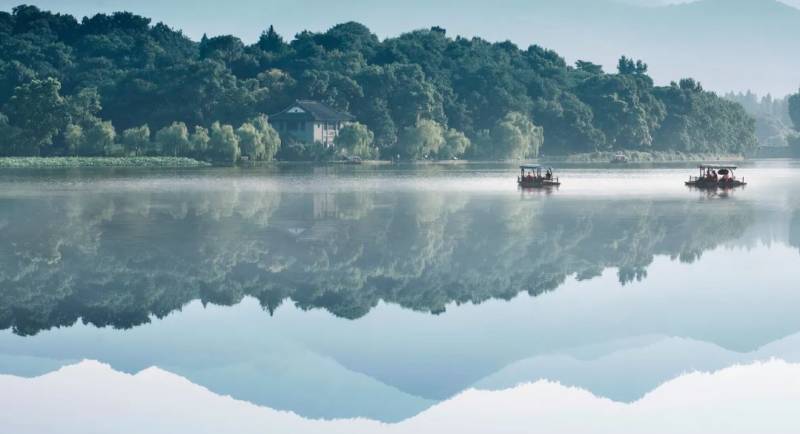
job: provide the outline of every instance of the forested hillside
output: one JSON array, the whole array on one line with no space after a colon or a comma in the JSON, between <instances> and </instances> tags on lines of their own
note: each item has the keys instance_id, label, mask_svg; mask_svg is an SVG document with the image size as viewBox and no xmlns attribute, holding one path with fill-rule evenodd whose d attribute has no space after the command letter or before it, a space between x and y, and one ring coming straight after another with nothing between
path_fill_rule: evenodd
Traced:
<instances>
[{"instance_id":1,"label":"forested hillside","mask_svg":"<svg viewBox=\"0 0 800 434\"><path fill-rule=\"evenodd\" d=\"M796 157L800 157L800 91L787 97L788 112L794 128L794 132L788 136L787 140L791 149L792 154Z\"/></svg>"},{"instance_id":2,"label":"forested hillside","mask_svg":"<svg viewBox=\"0 0 800 434\"><path fill-rule=\"evenodd\" d=\"M302 32L288 42L270 26L256 43L248 46L235 36L220 36L193 41L167 25L125 12L81 19L42 11L32 6L21 6L0 15L0 150L5 155L178 155L218 160L236 160L242 153L256 159L285 158L317 158L326 151L312 144L296 144L281 140L265 119L298 98L318 100L352 114L370 130L353 125L350 143L340 143L375 153L364 141L370 141L382 157L423 158L519 158L607 150L672 150L686 152L746 152L755 147L754 122L739 105L706 91L695 80L683 79L666 87L655 87L644 63L622 57L613 74L587 61L570 66L556 53L534 45L523 49L511 43L448 37L444 29L418 30L382 41L362 25L351 22L338 25L323 33Z\"/></svg>"},{"instance_id":3,"label":"forested hillside","mask_svg":"<svg viewBox=\"0 0 800 434\"><path fill-rule=\"evenodd\" d=\"M787 145L787 140L792 134L792 122L789 115L788 98L774 98L769 94L759 98L754 92L749 91L745 93L727 93L724 98L738 103L742 105L746 112L756 120L756 136L760 146L782 147Z\"/></svg>"}]
</instances>

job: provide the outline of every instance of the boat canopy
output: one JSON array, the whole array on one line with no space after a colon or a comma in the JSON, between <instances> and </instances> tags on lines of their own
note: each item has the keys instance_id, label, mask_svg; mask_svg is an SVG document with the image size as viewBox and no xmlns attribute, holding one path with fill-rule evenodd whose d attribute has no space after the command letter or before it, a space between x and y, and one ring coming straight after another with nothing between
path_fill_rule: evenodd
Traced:
<instances>
[{"instance_id":1,"label":"boat canopy","mask_svg":"<svg viewBox=\"0 0 800 434\"><path fill-rule=\"evenodd\" d=\"M702 164L698 166L700 170L711 169L715 170L722 169L736 170L738 167L734 165L711 164L710 164Z\"/></svg>"},{"instance_id":2,"label":"boat canopy","mask_svg":"<svg viewBox=\"0 0 800 434\"><path fill-rule=\"evenodd\" d=\"M539 165L522 165L521 164L520 169L525 170L535 170L543 168L543 166Z\"/></svg>"}]
</instances>

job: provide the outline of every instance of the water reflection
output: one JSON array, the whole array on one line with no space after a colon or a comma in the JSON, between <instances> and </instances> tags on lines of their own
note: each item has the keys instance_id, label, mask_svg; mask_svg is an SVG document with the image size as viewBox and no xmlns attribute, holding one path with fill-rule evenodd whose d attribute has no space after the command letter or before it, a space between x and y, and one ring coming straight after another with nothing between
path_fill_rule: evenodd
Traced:
<instances>
[{"instance_id":1,"label":"water reflection","mask_svg":"<svg viewBox=\"0 0 800 434\"><path fill-rule=\"evenodd\" d=\"M729 201L699 204L695 199L626 199L546 198L536 199L463 193L397 192L293 193L233 191L135 193L94 195L81 191L43 197L6 199L0 209L0 236L8 248L0 251L0 285L8 289L0 293L0 328L12 328L17 334L30 335L54 327L71 325L79 319L97 326L132 327L169 314L192 300L231 306L249 295L255 297L270 313L288 299L303 309L323 308L340 317L355 319L363 316L381 300L419 311L441 314L449 303L479 303L489 299L509 299L524 291L533 296L558 288L571 274L582 280L599 276L606 268L615 267L621 284L643 279L655 255L665 255L683 262L693 262L705 251L732 240L754 222L754 211L748 204Z\"/></svg>"}]
</instances>

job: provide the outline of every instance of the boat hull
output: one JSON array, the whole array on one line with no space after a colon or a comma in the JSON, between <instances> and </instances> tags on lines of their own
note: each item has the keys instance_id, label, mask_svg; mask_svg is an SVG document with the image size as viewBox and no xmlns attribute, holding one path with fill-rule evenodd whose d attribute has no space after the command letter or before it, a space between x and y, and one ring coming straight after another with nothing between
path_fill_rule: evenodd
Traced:
<instances>
[{"instance_id":1,"label":"boat hull","mask_svg":"<svg viewBox=\"0 0 800 434\"><path fill-rule=\"evenodd\" d=\"M551 180L541 180L527 181L523 180L518 182L519 187L524 188L545 188L556 187L560 186L560 182Z\"/></svg>"},{"instance_id":2,"label":"boat hull","mask_svg":"<svg viewBox=\"0 0 800 434\"><path fill-rule=\"evenodd\" d=\"M724 181L693 180L685 182L685 185L690 187L702 189L726 189L740 187L748 185L745 182L737 180Z\"/></svg>"}]
</instances>

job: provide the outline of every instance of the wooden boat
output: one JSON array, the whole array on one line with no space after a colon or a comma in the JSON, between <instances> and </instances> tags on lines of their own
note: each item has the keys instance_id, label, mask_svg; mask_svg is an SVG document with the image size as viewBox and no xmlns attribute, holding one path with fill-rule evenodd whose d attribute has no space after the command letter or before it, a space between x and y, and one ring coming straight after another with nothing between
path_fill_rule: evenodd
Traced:
<instances>
[{"instance_id":1,"label":"wooden boat","mask_svg":"<svg viewBox=\"0 0 800 434\"><path fill-rule=\"evenodd\" d=\"M542 173L542 166L536 165L522 165L520 167L521 173L517 180L518 184L521 188L541 188L556 187L560 186L559 178L553 177L552 169L548 168L544 176Z\"/></svg>"},{"instance_id":2,"label":"wooden boat","mask_svg":"<svg viewBox=\"0 0 800 434\"><path fill-rule=\"evenodd\" d=\"M737 166L727 165L704 164L699 166L699 176L695 177L690 177L689 181L685 182L685 185L696 188L703 189L717 189L719 188L726 189L739 187L747 185L743 178L738 180L733 173L738 168Z\"/></svg>"}]
</instances>

